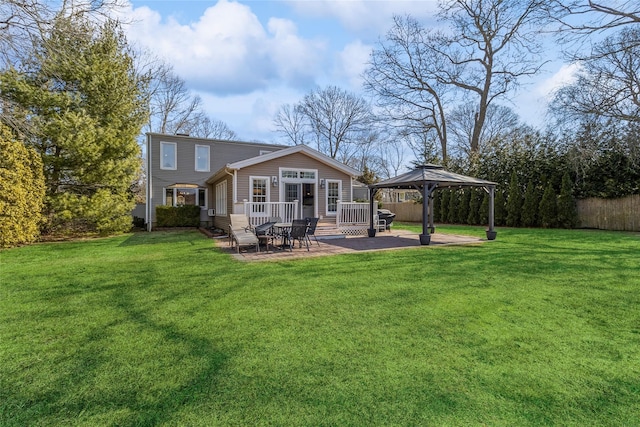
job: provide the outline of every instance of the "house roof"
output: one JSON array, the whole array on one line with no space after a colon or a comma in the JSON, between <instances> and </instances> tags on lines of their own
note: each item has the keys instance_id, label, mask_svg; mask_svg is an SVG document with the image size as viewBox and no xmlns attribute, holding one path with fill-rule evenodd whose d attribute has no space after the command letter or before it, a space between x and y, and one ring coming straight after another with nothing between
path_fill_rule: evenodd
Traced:
<instances>
[{"instance_id":1,"label":"house roof","mask_svg":"<svg viewBox=\"0 0 640 427\"><path fill-rule=\"evenodd\" d=\"M420 188L426 184L434 184L439 187L479 186L477 187L496 186L495 182L480 179L459 174L445 170L442 166L430 164L425 165L421 165L410 171L401 175L370 185L371 188L384 188L415 189Z\"/></svg>"},{"instance_id":2,"label":"house roof","mask_svg":"<svg viewBox=\"0 0 640 427\"><path fill-rule=\"evenodd\" d=\"M297 153L303 154L333 168L353 177L361 176L361 172L315 150L305 145L297 145L236 162L230 163L216 172L212 177L207 180L207 183L212 183L218 179L221 175L237 170Z\"/></svg>"}]
</instances>

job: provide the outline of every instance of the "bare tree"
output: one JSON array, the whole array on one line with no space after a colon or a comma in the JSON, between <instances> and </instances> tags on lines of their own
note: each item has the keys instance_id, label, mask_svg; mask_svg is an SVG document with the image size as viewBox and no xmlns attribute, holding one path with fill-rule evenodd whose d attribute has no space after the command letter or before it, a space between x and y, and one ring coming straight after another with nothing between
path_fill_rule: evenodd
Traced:
<instances>
[{"instance_id":1,"label":"bare tree","mask_svg":"<svg viewBox=\"0 0 640 427\"><path fill-rule=\"evenodd\" d=\"M474 124L475 107L470 104L462 104L448 114L449 129L452 141L452 146L454 150L469 157L471 154L471 145L475 122ZM495 104L490 104L487 109L486 119L480 135L478 146L478 151L481 152L487 142L507 133L519 126L519 116L508 107Z\"/></svg>"},{"instance_id":2,"label":"bare tree","mask_svg":"<svg viewBox=\"0 0 640 427\"><path fill-rule=\"evenodd\" d=\"M594 51L602 50L607 52L598 58L583 62L575 82L559 89L556 94L551 109L556 116L565 119L581 119L596 116L631 122L640 122L640 44L633 43L640 39L640 28L636 29L626 29L607 39L597 47Z\"/></svg>"},{"instance_id":3,"label":"bare tree","mask_svg":"<svg viewBox=\"0 0 640 427\"><path fill-rule=\"evenodd\" d=\"M279 109L273 121L277 133L284 137L287 142L293 145L300 145L305 143L305 138L308 131L307 126L306 118L302 110L299 105L284 104Z\"/></svg>"},{"instance_id":4,"label":"bare tree","mask_svg":"<svg viewBox=\"0 0 640 427\"><path fill-rule=\"evenodd\" d=\"M222 121L209 118L202 110L202 102L200 97L191 93L187 86L185 81L174 72L172 66L158 59L150 59L146 65L147 72L151 77L151 82L149 90L149 112L150 118L147 128L149 132L168 133L168 134L183 133L198 137L224 139L237 139L237 134ZM142 53L141 58L146 57Z\"/></svg>"},{"instance_id":5,"label":"bare tree","mask_svg":"<svg viewBox=\"0 0 640 427\"><path fill-rule=\"evenodd\" d=\"M365 76L365 88L376 97L378 105L391 120L391 124L395 123L407 135L413 133L420 135L427 133L434 135L440 146L443 162L447 161L447 129L445 117L445 105L449 100L449 87L443 84L437 75L437 71L443 67L442 58L433 47L436 35L423 27L414 18L395 16L393 26L386 36L386 40L382 42L373 50Z\"/></svg>"},{"instance_id":6,"label":"bare tree","mask_svg":"<svg viewBox=\"0 0 640 427\"><path fill-rule=\"evenodd\" d=\"M299 105L300 111L305 116L310 132L317 143L319 151L323 152L333 158L340 157L344 160L348 160L352 148L365 140L373 119L370 106L364 99L346 91L334 86L330 86L324 89L317 88L306 95Z\"/></svg>"},{"instance_id":7,"label":"bare tree","mask_svg":"<svg viewBox=\"0 0 640 427\"><path fill-rule=\"evenodd\" d=\"M204 138L208 138L224 140L234 140L238 138L238 136L235 131L231 130L225 122L220 120L211 119L207 117L203 113L195 116L191 128L187 131L190 135Z\"/></svg>"},{"instance_id":8,"label":"bare tree","mask_svg":"<svg viewBox=\"0 0 640 427\"><path fill-rule=\"evenodd\" d=\"M477 152L490 105L516 88L522 77L536 74L542 66L539 27L543 19L539 9L545 0L526 0L515 2L508 2L500 0L452 0L441 4L440 18L451 26L447 32L429 32L411 18L395 19L393 29L387 36L387 42L374 52L366 75L367 87L372 90L390 107L400 107L398 116L406 115L402 109L416 115L410 118L422 125L423 136L434 132L442 148L443 160L446 160L446 122L443 106L449 103L446 90L455 90L457 97L475 106L473 114L473 128L470 144L471 152Z\"/></svg>"},{"instance_id":9,"label":"bare tree","mask_svg":"<svg viewBox=\"0 0 640 427\"><path fill-rule=\"evenodd\" d=\"M538 73L543 64L540 58L542 51L539 28L541 21L540 9L546 0L530 0L514 2L507 2L499 0L456 0L448 3L440 13L441 18L452 23L452 33L442 37L441 41L436 47L450 65L438 73L443 82L462 90L466 96L475 96L477 109L474 115L474 123L470 146L471 152L478 152L482 130L486 121L489 106L497 99L501 98L518 86L520 78Z\"/></svg>"},{"instance_id":10,"label":"bare tree","mask_svg":"<svg viewBox=\"0 0 640 427\"><path fill-rule=\"evenodd\" d=\"M30 51L34 40L42 40L44 35L51 29L54 19L57 15L78 18L90 16L97 17L103 17L124 5L124 0L65 0L57 2L42 0L1 0L0 5L0 59L3 68L12 65L16 66L21 60L23 55Z\"/></svg>"},{"instance_id":11,"label":"bare tree","mask_svg":"<svg viewBox=\"0 0 640 427\"><path fill-rule=\"evenodd\" d=\"M577 36L589 36L595 33L613 29L618 29L629 24L640 24L640 5L637 1L619 0L595 1L591 0L548 0L544 8L550 19L558 24L557 32L570 38Z\"/></svg>"},{"instance_id":12,"label":"bare tree","mask_svg":"<svg viewBox=\"0 0 640 427\"><path fill-rule=\"evenodd\" d=\"M595 117L633 122L640 122L640 4L635 1L611 1L606 3L589 0L554 0L549 3L548 10L550 17L558 24L557 31L560 41L566 44L568 57L581 65L575 82L558 90L551 108L556 117L568 122L569 119L590 120ZM609 34L603 40L593 43L593 36L600 33Z\"/></svg>"},{"instance_id":13,"label":"bare tree","mask_svg":"<svg viewBox=\"0 0 640 427\"><path fill-rule=\"evenodd\" d=\"M406 151L406 147L402 140L393 138L394 140L389 141L384 144L380 151L380 167L381 171L380 175L384 178L390 178L398 175L405 165Z\"/></svg>"}]
</instances>

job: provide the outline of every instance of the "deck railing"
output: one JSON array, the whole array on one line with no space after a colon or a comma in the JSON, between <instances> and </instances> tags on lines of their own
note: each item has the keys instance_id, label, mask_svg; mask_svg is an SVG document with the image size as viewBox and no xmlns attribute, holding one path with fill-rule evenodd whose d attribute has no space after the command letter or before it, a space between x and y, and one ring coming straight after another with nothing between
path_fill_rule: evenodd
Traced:
<instances>
[{"instance_id":1,"label":"deck railing","mask_svg":"<svg viewBox=\"0 0 640 427\"><path fill-rule=\"evenodd\" d=\"M337 201L336 223L337 227L343 234L366 234L370 224L369 203L353 202L345 202Z\"/></svg>"},{"instance_id":2,"label":"deck railing","mask_svg":"<svg viewBox=\"0 0 640 427\"><path fill-rule=\"evenodd\" d=\"M257 226L266 222L273 217L279 217L282 222L290 222L297 218L299 200L295 200L292 202L252 202L245 200L244 203L244 213L248 216L250 224L253 226Z\"/></svg>"}]
</instances>

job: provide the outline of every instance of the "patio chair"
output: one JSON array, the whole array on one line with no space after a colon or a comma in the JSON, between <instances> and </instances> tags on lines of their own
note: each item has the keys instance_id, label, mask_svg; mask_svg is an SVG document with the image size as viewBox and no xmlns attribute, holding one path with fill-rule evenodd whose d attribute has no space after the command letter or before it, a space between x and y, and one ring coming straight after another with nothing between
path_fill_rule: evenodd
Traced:
<instances>
[{"instance_id":1,"label":"patio chair","mask_svg":"<svg viewBox=\"0 0 640 427\"><path fill-rule=\"evenodd\" d=\"M254 229L250 224L246 215L242 214L230 214L229 237L231 246L233 247L235 241L237 253L239 252L241 246L255 246L258 253L259 251L259 240L255 233Z\"/></svg>"},{"instance_id":2,"label":"patio chair","mask_svg":"<svg viewBox=\"0 0 640 427\"><path fill-rule=\"evenodd\" d=\"M386 230L387 228L387 224L385 219L381 219L379 215L377 214L375 215L374 216L374 222L376 231L381 232Z\"/></svg>"},{"instance_id":3,"label":"patio chair","mask_svg":"<svg viewBox=\"0 0 640 427\"><path fill-rule=\"evenodd\" d=\"M277 237L274 232L273 225L277 223L277 221L271 221L271 220L267 222L259 225L255 227L255 233L258 238L261 242L264 240L267 252L269 252L269 244L271 241L271 246L274 247L274 242Z\"/></svg>"},{"instance_id":4,"label":"patio chair","mask_svg":"<svg viewBox=\"0 0 640 427\"><path fill-rule=\"evenodd\" d=\"M315 240L319 247L319 243L315 235L315 233L319 219L320 218L314 218L308 217L304 219L307 221L308 230L307 228L307 239L309 243L310 244L311 244L310 240L310 236L312 236Z\"/></svg>"},{"instance_id":5,"label":"patio chair","mask_svg":"<svg viewBox=\"0 0 640 427\"><path fill-rule=\"evenodd\" d=\"M303 241L308 251L309 251L309 244L307 240L307 221L303 219L297 219L293 220L291 228L288 235L289 248L291 252L296 241L296 239L299 243L301 249Z\"/></svg>"}]
</instances>

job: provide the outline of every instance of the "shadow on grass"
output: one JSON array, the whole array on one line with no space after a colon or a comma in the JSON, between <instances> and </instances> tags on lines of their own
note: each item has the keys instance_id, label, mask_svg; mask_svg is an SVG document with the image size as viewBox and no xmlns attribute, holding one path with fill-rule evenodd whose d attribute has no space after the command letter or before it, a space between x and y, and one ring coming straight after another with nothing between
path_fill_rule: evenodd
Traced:
<instances>
[{"instance_id":1,"label":"shadow on grass","mask_svg":"<svg viewBox=\"0 0 640 427\"><path fill-rule=\"evenodd\" d=\"M117 276L91 289L75 289L79 293L89 293L88 298L103 300L100 307L110 314L106 323L91 313L80 313L85 317L70 336L58 338L72 350L57 351L54 356L35 357L44 360L41 366L34 366L33 376L26 372L26 378L34 384L7 384L0 382L4 389L0 394L0 424L6 426L71 424L137 426L149 426L170 423L177 412L211 397L228 356L210 337L180 326L175 316L169 316L172 322L164 322L158 311L178 300L181 295L180 289L170 292L162 292L161 297L151 302L140 299L143 294L154 295L153 277L146 284L117 282L122 279ZM55 317L67 318L72 315L61 308L63 313L44 312L30 320L40 324L55 321ZM34 391L34 385L43 378L44 386ZM62 300L74 292L66 287ZM156 276L160 273L147 270L147 274Z\"/></svg>"}]
</instances>

